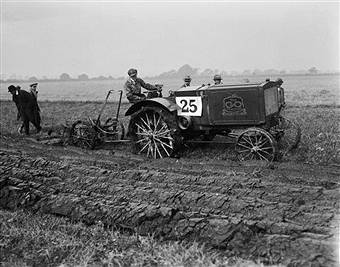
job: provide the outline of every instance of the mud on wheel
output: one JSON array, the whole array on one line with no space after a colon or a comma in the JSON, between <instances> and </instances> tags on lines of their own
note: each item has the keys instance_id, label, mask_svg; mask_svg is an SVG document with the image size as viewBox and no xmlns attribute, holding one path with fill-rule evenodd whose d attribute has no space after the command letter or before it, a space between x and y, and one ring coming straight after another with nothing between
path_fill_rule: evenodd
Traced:
<instances>
[{"instance_id":1,"label":"mud on wheel","mask_svg":"<svg viewBox=\"0 0 340 267\"><path fill-rule=\"evenodd\" d=\"M92 149L95 147L96 141L96 133L92 126L81 121L76 121L78 122L73 123L70 131L69 138L69 143L77 147L83 148L86 149Z\"/></svg>"},{"instance_id":2,"label":"mud on wheel","mask_svg":"<svg viewBox=\"0 0 340 267\"><path fill-rule=\"evenodd\" d=\"M173 156L178 150L181 141L175 115L164 109L155 107L147 107L132 116L130 123L129 130L134 152L147 155L149 157L158 158L169 157Z\"/></svg>"},{"instance_id":3,"label":"mud on wheel","mask_svg":"<svg viewBox=\"0 0 340 267\"><path fill-rule=\"evenodd\" d=\"M278 146L278 148L282 154L283 155L284 155L290 152L294 149L297 148L301 140L301 128L296 124L290 120L286 118L282 117L279 118L279 123L277 126L270 128L269 132L270 132L277 142Z\"/></svg>"},{"instance_id":4,"label":"mud on wheel","mask_svg":"<svg viewBox=\"0 0 340 267\"><path fill-rule=\"evenodd\" d=\"M237 149L238 156L241 161L246 160L261 160L270 162L274 160L276 155L276 148L277 144L273 137L269 133L262 129L258 128L249 128L241 133L238 137L237 142L236 151Z\"/></svg>"},{"instance_id":5,"label":"mud on wheel","mask_svg":"<svg viewBox=\"0 0 340 267\"><path fill-rule=\"evenodd\" d=\"M105 141L110 141L123 140L125 136L125 128L122 122L121 122L116 119L114 119L110 118L106 120L105 124L100 127L98 127L98 130L100 139L104 140Z\"/></svg>"}]
</instances>

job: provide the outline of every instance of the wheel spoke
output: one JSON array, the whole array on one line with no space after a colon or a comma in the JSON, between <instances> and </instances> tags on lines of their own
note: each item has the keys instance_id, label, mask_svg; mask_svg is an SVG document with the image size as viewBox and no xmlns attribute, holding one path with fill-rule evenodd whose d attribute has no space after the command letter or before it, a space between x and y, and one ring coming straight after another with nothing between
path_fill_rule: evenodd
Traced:
<instances>
[{"instance_id":1,"label":"wheel spoke","mask_svg":"<svg viewBox=\"0 0 340 267\"><path fill-rule=\"evenodd\" d=\"M172 131L170 129L169 130L166 124L164 124L161 128L155 131L156 134L158 135L165 134ZM165 130L164 131L164 132L161 131Z\"/></svg>"},{"instance_id":2,"label":"wheel spoke","mask_svg":"<svg viewBox=\"0 0 340 267\"><path fill-rule=\"evenodd\" d=\"M253 159L253 154L254 153L250 152L241 158L244 160L250 155Z\"/></svg>"},{"instance_id":3,"label":"wheel spoke","mask_svg":"<svg viewBox=\"0 0 340 267\"><path fill-rule=\"evenodd\" d=\"M156 131L157 127L159 124L161 117L162 116L158 116L157 122L156 119L156 113L153 113L154 122L155 128Z\"/></svg>"},{"instance_id":4,"label":"wheel spoke","mask_svg":"<svg viewBox=\"0 0 340 267\"><path fill-rule=\"evenodd\" d=\"M155 160L157 157L157 151L158 153L160 157L160 158L164 158L163 157L161 153L155 140L152 142L154 142L155 150Z\"/></svg>"},{"instance_id":5,"label":"wheel spoke","mask_svg":"<svg viewBox=\"0 0 340 267\"><path fill-rule=\"evenodd\" d=\"M151 124L149 115L146 113L146 117L147 125L149 126L150 130L152 130L151 125L153 124Z\"/></svg>"},{"instance_id":6,"label":"wheel spoke","mask_svg":"<svg viewBox=\"0 0 340 267\"><path fill-rule=\"evenodd\" d=\"M262 156L263 155L259 152L257 152L257 155L259 155L260 159L265 159L263 160L269 161L266 157Z\"/></svg>"},{"instance_id":7,"label":"wheel spoke","mask_svg":"<svg viewBox=\"0 0 340 267\"><path fill-rule=\"evenodd\" d=\"M141 117L142 118L140 118L142 122L143 122L146 127L147 125L147 129L148 127L151 132L152 130L149 124ZM146 116L147 118L149 117L147 116ZM147 131L147 130L146 129L146 131Z\"/></svg>"},{"instance_id":8,"label":"wheel spoke","mask_svg":"<svg viewBox=\"0 0 340 267\"><path fill-rule=\"evenodd\" d=\"M146 147L150 147L148 146L152 143L150 142L152 141L148 140L145 145L144 145L142 149L140 149L140 154Z\"/></svg>"},{"instance_id":9,"label":"wheel spoke","mask_svg":"<svg viewBox=\"0 0 340 267\"><path fill-rule=\"evenodd\" d=\"M147 133L148 131L143 125L139 125L138 123L134 124L142 131Z\"/></svg>"},{"instance_id":10,"label":"wheel spoke","mask_svg":"<svg viewBox=\"0 0 340 267\"><path fill-rule=\"evenodd\" d=\"M158 142L165 145L166 146L171 149L174 148L172 146L164 142L158 138L155 138Z\"/></svg>"},{"instance_id":11,"label":"wheel spoke","mask_svg":"<svg viewBox=\"0 0 340 267\"><path fill-rule=\"evenodd\" d=\"M149 140L149 138L144 138L137 140L136 143L142 143Z\"/></svg>"},{"instance_id":12,"label":"wheel spoke","mask_svg":"<svg viewBox=\"0 0 340 267\"><path fill-rule=\"evenodd\" d=\"M250 135L246 135L248 136L244 136L243 139L245 141L251 145L253 148L254 145ZM249 141L245 138L246 137L248 137Z\"/></svg>"},{"instance_id":13,"label":"wheel spoke","mask_svg":"<svg viewBox=\"0 0 340 267\"><path fill-rule=\"evenodd\" d=\"M167 145L166 143L160 142L160 144L163 149L166 153L169 158L170 156L170 155L168 151L164 145L168 146L171 150L172 148L172 147Z\"/></svg>"},{"instance_id":14,"label":"wheel spoke","mask_svg":"<svg viewBox=\"0 0 340 267\"><path fill-rule=\"evenodd\" d=\"M247 149L251 149L252 147L245 145L241 143L238 143L238 145L243 147Z\"/></svg>"}]
</instances>

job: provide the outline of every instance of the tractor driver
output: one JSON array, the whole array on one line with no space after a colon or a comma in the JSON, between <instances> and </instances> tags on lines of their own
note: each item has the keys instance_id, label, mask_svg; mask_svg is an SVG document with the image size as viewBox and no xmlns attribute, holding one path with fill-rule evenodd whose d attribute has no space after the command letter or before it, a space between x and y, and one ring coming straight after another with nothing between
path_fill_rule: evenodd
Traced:
<instances>
[{"instance_id":1,"label":"tractor driver","mask_svg":"<svg viewBox=\"0 0 340 267\"><path fill-rule=\"evenodd\" d=\"M130 103L135 103L139 101L147 99L146 98L146 96L142 93L141 92L141 88L144 88L151 91L155 91L159 90L159 88L153 85L146 83L140 78L137 77L137 70L135 69L130 69L128 72L129 77L126 81L124 87L124 89L126 93L127 99L128 99Z\"/></svg>"}]
</instances>

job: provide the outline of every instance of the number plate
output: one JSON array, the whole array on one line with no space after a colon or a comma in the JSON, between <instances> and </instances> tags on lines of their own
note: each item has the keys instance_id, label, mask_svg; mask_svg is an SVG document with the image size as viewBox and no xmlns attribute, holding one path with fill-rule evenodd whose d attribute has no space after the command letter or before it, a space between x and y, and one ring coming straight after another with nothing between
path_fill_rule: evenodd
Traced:
<instances>
[{"instance_id":1,"label":"number plate","mask_svg":"<svg viewBox=\"0 0 340 267\"><path fill-rule=\"evenodd\" d=\"M180 112L179 110L178 115L197 116L202 116L202 101L201 97L176 97L176 103L180 108Z\"/></svg>"}]
</instances>

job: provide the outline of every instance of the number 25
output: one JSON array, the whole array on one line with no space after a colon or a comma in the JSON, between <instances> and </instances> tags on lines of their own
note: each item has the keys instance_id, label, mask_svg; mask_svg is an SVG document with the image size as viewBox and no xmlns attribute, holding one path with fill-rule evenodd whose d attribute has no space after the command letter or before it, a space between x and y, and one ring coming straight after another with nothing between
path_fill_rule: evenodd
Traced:
<instances>
[{"instance_id":1,"label":"number 25","mask_svg":"<svg viewBox=\"0 0 340 267\"><path fill-rule=\"evenodd\" d=\"M189 100L189 104L187 100L183 99L180 102L182 106L182 112L189 112L187 113L191 112L192 113L196 112L198 108L196 104L195 105L195 100L193 99Z\"/></svg>"}]
</instances>

